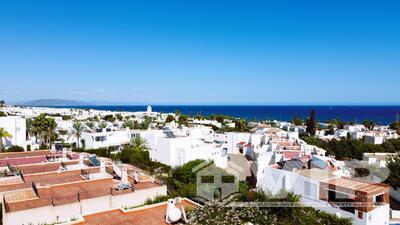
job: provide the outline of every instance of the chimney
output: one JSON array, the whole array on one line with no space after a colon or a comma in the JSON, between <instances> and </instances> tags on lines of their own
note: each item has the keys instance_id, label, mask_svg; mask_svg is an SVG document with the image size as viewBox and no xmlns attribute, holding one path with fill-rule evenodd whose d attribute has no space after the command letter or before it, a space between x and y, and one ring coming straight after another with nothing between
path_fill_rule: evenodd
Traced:
<instances>
[{"instance_id":1,"label":"chimney","mask_svg":"<svg viewBox=\"0 0 400 225\"><path fill-rule=\"evenodd\" d=\"M312 162L314 161L311 159L309 161L308 159L307 165L308 169L312 169L314 167Z\"/></svg>"},{"instance_id":2,"label":"chimney","mask_svg":"<svg viewBox=\"0 0 400 225\"><path fill-rule=\"evenodd\" d=\"M84 161L84 158L83 153L80 153L79 156L79 163L82 165Z\"/></svg>"},{"instance_id":3,"label":"chimney","mask_svg":"<svg viewBox=\"0 0 400 225\"><path fill-rule=\"evenodd\" d=\"M106 171L105 167L105 163L104 160L101 160L100 163L100 171L101 173L105 173Z\"/></svg>"},{"instance_id":4,"label":"chimney","mask_svg":"<svg viewBox=\"0 0 400 225\"><path fill-rule=\"evenodd\" d=\"M127 170L128 169L124 168L122 170L121 184L129 184L127 172Z\"/></svg>"}]
</instances>

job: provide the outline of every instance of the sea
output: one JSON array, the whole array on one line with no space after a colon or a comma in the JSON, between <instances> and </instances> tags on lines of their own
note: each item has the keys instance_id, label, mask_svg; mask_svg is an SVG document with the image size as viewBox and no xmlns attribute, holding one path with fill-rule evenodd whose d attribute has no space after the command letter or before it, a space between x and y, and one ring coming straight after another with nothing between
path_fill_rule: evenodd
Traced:
<instances>
[{"instance_id":1,"label":"sea","mask_svg":"<svg viewBox=\"0 0 400 225\"><path fill-rule=\"evenodd\" d=\"M181 113L193 116L200 114L204 116L208 116L214 114L220 114L227 115L239 118L244 118L252 120L255 119L259 121L264 120L268 120L291 121L294 117L307 118L311 110L314 109L316 120L320 122L325 122L332 119L339 119L343 121L350 122L361 123L365 120L373 121L377 124L386 125L396 121L400 115L400 106L283 106L261 105L152 105L152 110L156 112L170 113L179 110ZM71 108L90 109L116 111L128 111L132 112L139 111L146 111L147 105L101 105L89 106L62 106L62 108Z\"/></svg>"}]
</instances>

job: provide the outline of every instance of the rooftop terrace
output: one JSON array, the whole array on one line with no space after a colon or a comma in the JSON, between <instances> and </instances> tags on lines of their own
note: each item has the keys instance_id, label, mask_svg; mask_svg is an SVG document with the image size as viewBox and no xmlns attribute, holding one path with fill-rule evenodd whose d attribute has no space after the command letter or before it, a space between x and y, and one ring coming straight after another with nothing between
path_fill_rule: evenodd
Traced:
<instances>
[{"instance_id":1,"label":"rooftop terrace","mask_svg":"<svg viewBox=\"0 0 400 225\"><path fill-rule=\"evenodd\" d=\"M163 202L157 204L141 207L126 211L119 209L110 210L84 216L84 222L78 222L77 225L107 225L111 224L128 225L138 224L155 225L165 225L165 215L167 206L167 202ZM182 205L185 209L185 210L197 207L199 206L197 204L187 199L183 199L180 203L175 205L180 209Z\"/></svg>"}]
</instances>

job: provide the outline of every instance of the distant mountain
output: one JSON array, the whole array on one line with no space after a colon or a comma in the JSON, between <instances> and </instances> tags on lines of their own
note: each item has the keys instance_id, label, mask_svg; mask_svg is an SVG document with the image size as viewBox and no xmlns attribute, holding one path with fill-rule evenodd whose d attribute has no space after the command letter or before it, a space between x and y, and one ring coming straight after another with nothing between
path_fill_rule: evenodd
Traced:
<instances>
[{"instance_id":1,"label":"distant mountain","mask_svg":"<svg viewBox=\"0 0 400 225\"><path fill-rule=\"evenodd\" d=\"M40 99L36 100L33 100L22 104L20 105L33 106L76 106L91 105L90 103L73 100L57 99Z\"/></svg>"}]
</instances>

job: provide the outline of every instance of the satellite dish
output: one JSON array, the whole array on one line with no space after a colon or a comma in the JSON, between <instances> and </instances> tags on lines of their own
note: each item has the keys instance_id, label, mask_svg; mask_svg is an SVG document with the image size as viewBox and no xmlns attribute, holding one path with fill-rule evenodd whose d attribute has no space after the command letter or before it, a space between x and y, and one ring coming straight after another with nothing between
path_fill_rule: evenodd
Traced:
<instances>
[{"instance_id":1,"label":"satellite dish","mask_svg":"<svg viewBox=\"0 0 400 225\"><path fill-rule=\"evenodd\" d=\"M181 213L180 209L175 206L175 199L169 199L168 202L166 216L166 222L170 224L179 221L181 218Z\"/></svg>"},{"instance_id":2,"label":"satellite dish","mask_svg":"<svg viewBox=\"0 0 400 225\"><path fill-rule=\"evenodd\" d=\"M176 207L172 208L169 212L168 217L172 222L174 222L178 221L181 217L181 211L177 208Z\"/></svg>"}]
</instances>

